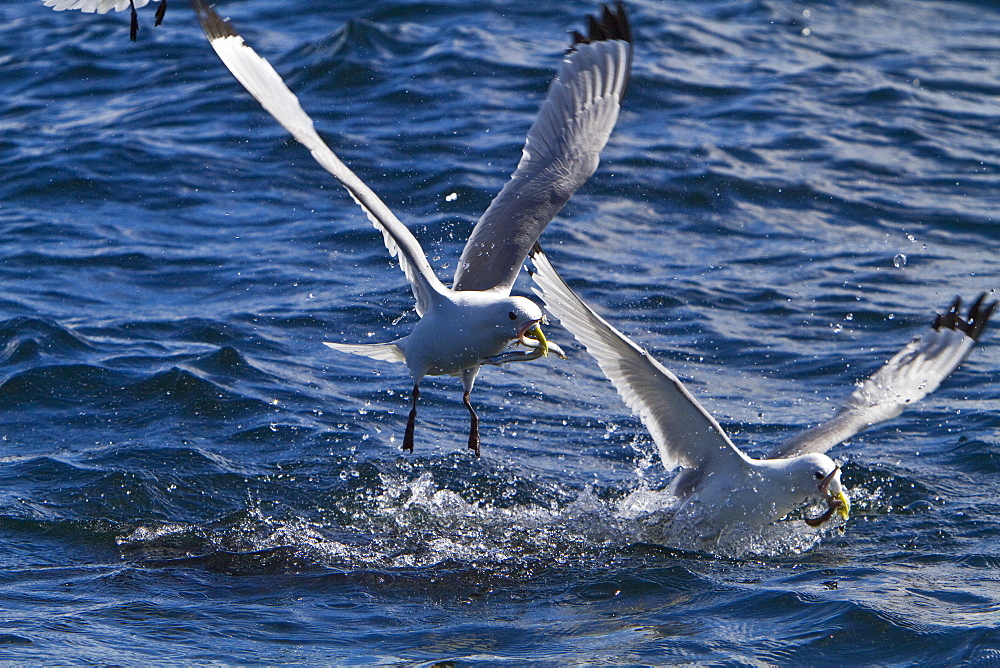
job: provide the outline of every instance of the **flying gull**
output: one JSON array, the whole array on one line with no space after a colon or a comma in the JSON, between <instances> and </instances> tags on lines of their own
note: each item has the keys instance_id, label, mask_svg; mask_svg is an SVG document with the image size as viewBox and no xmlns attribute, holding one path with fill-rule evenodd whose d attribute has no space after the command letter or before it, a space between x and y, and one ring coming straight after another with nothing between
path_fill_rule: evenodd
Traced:
<instances>
[{"instance_id":1,"label":"flying gull","mask_svg":"<svg viewBox=\"0 0 1000 668\"><path fill-rule=\"evenodd\" d=\"M131 41L136 41L139 26L136 8L146 6L151 0L43 0L43 4L57 11L68 10L79 10L85 13L95 13L103 14L112 10L119 11L129 8L131 13L130 34ZM155 25L159 26L163 19L167 6L167 0L156 0L160 2L155 15Z\"/></svg>"},{"instance_id":2,"label":"flying gull","mask_svg":"<svg viewBox=\"0 0 1000 668\"><path fill-rule=\"evenodd\" d=\"M589 351L630 409L641 419L657 446L663 464L668 470L684 467L671 483L671 491L678 500L678 513L688 510L703 539L713 539L734 526L763 526L778 520L812 500L826 499L828 509L817 517L804 517L808 524L819 527L836 513L847 519L851 505L841 486L839 467L824 452L868 427L900 415L903 409L936 389L965 359L984 330L997 302L985 303L986 293L981 294L963 319L960 299L956 299L946 313L935 318L931 329L908 344L875 373L860 384L832 418L776 447L763 459L751 459L734 445L717 421L700 404L673 373L593 311L560 277L537 244L530 255L535 268L533 277L546 307Z\"/></svg>"},{"instance_id":3,"label":"flying gull","mask_svg":"<svg viewBox=\"0 0 1000 668\"><path fill-rule=\"evenodd\" d=\"M418 241L380 199L332 151L315 131L313 122L271 65L256 53L202 0L191 0L204 30L219 57L248 92L347 189L382 235L390 254L397 257L416 298L416 311L420 319L408 336L389 343L367 345L326 343L331 348L384 361L406 363L414 381L403 449L412 452L419 383L427 375L461 375L464 387L463 401L470 414L469 448L479 454L478 417L469 399L480 365L537 359L552 350L561 357L562 350L545 340L540 325L544 316L539 306L529 298L509 294L532 245L575 190L592 175L616 121L629 76L632 54L630 26L621 2L613 9L604 6L600 18L589 17L588 34L572 33L572 42L528 135L521 158L511 178L478 221L463 251L450 289L435 276ZM529 350L509 350L510 342L519 342Z\"/></svg>"}]
</instances>

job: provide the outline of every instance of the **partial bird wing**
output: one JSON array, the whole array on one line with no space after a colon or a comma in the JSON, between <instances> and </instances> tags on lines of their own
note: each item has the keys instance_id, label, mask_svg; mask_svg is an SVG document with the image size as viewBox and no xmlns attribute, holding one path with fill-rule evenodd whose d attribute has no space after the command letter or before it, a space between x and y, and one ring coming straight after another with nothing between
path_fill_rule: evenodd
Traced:
<instances>
[{"instance_id":1,"label":"partial bird wing","mask_svg":"<svg viewBox=\"0 0 1000 668\"><path fill-rule=\"evenodd\" d=\"M456 270L453 286L455 290L496 290L509 293L530 249L546 226L574 193L597 169L600 152L606 144L617 120L621 103L629 77L633 50L630 26L623 5L619 2L614 11L605 6L599 20L589 16L589 36L574 33L574 43L566 55L535 121L529 131L520 162L511 178L479 220L464 249Z\"/></svg>"},{"instance_id":2,"label":"partial bird wing","mask_svg":"<svg viewBox=\"0 0 1000 668\"><path fill-rule=\"evenodd\" d=\"M678 466L716 468L745 461L745 457L730 440L716 420L701 406L675 375L599 316L575 294L554 269L537 244L530 255L536 271L531 274L539 289L533 290L543 300L548 310L585 346L631 410L638 415L656 443L664 465L668 470Z\"/></svg>"},{"instance_id":3,"label":"partial bird wing","mask_svg":"<svg viewBox=\"0 0 1000 668\"><path fill-rule=\"evenodd\" d=\"M85 13L97 13L102 14L112 11L122 11L130 7L130 0L43 0L44 5L52 8L57 11L68 10L79 10ZM151 0L131 0L134 7L139 8L148 4Z\"/></svg>"},{"instance_id":4,"label":"partial bird wing","mask_svg":"<svg viewBox=\"0 0 1000 668\"><path fill-rule=\"evenodd\" d=\"M139 28L138 17L136 9L147 5L151 0L43 0L43 5L51 7L56 11L69 10L79 10L85 13L95 13L103 14L113 10L122 11L127 8L131 10L130 40L136 41ZM158 0L160 4L155 14L155 25L159 26L162 22L167 8L167 0Z\"/></svg>"},{"instance_id":5,"label":"partial bird wing","mask_svg":"<svg viewBox=\"0 0 1000 668\"><path fill-rule=\"evenodd\" d=\"M234 76L246 89L296 140L309 149L316 160L343 185L368 216L373 225L382 232L385 244L391 255L397 256L414 293L418 315L422 315L438 295L446 293L447 289L434 274L418 241L371 189L338 158L319 136L310 117L305 113L296 97L269 63L246 44L243 39L202 0L191 0L200 22L213 48Z\"/></svg>"},{"instance_id":6,"label":"partial bird wing","mask_svg":"<svg viewBox=\"0 0 1000 668\"><path fill-rule=\"evenodd\" d=\"M831 419L798 435L769 453L768 458L783 458L809 453L821 453L869 427L897 416L908 406L933 392L966 358L984 330L998 302L985 304L986 293L982 293L970 308L966 319L961 317L961 298L956 298L946 314L937 316L930 331L912 341L869 378L863 381Z\"/></svg>"}]
</instances>

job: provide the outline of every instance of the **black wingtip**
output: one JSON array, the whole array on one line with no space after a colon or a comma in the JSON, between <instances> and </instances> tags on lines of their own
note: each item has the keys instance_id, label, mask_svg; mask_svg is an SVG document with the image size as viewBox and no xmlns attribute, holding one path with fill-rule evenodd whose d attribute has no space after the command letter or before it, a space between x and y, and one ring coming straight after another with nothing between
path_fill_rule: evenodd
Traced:
<instances>
[{"instance_id":1,"label":"black wingtip","mask_svg":"<svg viewBox=\"0 0 1000 668\"><path fill-rule=\"evenodd\" d=\"M932 326L934 330L939 331L944 328L963 332L977 342L985 330L992 314L1000 302L995 300L986 305L987 292L982 292L969 308L967 317L963 319L961 315L962 300L957 296L946 313L936 316Z\"/></svg>"},{"instance_id":2,"label":"black wingtip","mask_svg":"<svg viewBox=\"0 0 1000 668\"><path fill-rule=\"evenodd\" d=\"M135 5L135 0L129 0L130 18L130 26L129 35L130 41L135 42L140 28L139 24L137 11ZM155 13L155 20L154 25L157 26L161 25L166 11L167 0L162 0Z\"/></svg>"},{"instance_id":3,"label":"black wingtip","mask_svg":"<svg viewBox=\"0 0 1000 668\"><path fill-rule=\"evenodd\" d=\"M537 240L533 245L529 252L528 257L533 263L536 261L536 257L540 255L545 256L544 251ZM534 269L526 265L525 268L529 275L533 277L535 273Z\"/></svg>"},{"instance_id":4,"label":"black wingtip","mask_svg":"<svg viewBox=\"0 0 1000 668\"><path fill-rule=\"evenodd\" d=\"M139 27L137 12L133 0L129 0L130 10L130 41L135 42L137 38Z\"/></svg>"},{"instance_id":5,"label":"black wingtip","mask_svg":"<svg viewBox=\"0 0 1000 668\"><path fill-rule=\"evenodd\" d=\"M191 4L204 31L210 40L228 37L239 36L232 27L217 14L214 9L203 0L191 0Z\"/></svg>"},{"instance_id":6,"label":"black wingtip","mask_svg":"<svg viewBox=\"0 0 1000 668\"><path fill-rule=\"evenodd\" d=\"M623 3L619 0L615 5L613 10L607 5L602 6L601 14L599 18L592 16L587 17L588 23L587 36L575 30L570 32L572 43L567 52L573 52L580 45L601 41L620 40L632 43L631 27Z\"/></svg>"}]
</instances>

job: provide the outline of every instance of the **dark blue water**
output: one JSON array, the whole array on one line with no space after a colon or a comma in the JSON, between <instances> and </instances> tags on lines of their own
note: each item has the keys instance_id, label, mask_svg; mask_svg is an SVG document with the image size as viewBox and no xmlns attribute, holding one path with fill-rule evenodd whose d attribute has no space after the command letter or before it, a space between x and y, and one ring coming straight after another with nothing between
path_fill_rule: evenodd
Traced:
<instances>
[{"instance_id":1,"label":"dark blue water","mask_svg":"<svg viewBox=\"0 0 1000 668\"><path fill-rule=\"evenodd\" d=\"M410 384L404 368L333 353L320 342L391 340L413 326L412 297L374 229L338 186L244 94L211 51L184 2L172 2L163 26L155 29L147 6L138 43L128 43L128 16L57 13L28 1L0 5L0 632L0 660L7 662L459 663L808 665L946 663L993 664L1000 660L1000 335L995 331L941 390L899 418L835 449L856 509L845 530L748 545L744 556L721 558L658 544L655 514L668 481L651 442L585 353L556 325L548 332L572 357L483 371L474 394L483 422L484 456L478 462L464 450L467 420L455 378L425 382L414 455L399 453ZM542 237L554 262L584 297L673 368L743 446L758 453L787 434L829 415L857 381L898 349L954 297L1000 287L1000 7L990 1L630 2L637 44L635 70L624 111L599 170ZM567 36L596 5L588 2L276 1L221 5L248 40L284 74L335 149L416 232L444 278L450 277L468 231L511 172Z\"/></svg>"}]
</instances>

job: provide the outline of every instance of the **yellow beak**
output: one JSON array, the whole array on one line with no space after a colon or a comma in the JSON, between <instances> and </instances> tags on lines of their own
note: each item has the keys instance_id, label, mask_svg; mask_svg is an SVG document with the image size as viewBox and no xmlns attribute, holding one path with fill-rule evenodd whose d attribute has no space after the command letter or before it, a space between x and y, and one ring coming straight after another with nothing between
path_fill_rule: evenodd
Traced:
<instances>
[{"instance_id":1,"label":"yellow beak","mask_svg":"<svg viewBox=\"0 0 1000 668\"><path fill-rule=\"evenodd\" d=\"M838 514L846 521L849 517L851 505L849 499L843 491L838 491L833 498L840 503L837 510Z\"/></svg>"},{"instance_id":2,"label":"yellow beak","mask_svg":"<svg viewBox=\"0 0 1000 668\"><path fill-rule=\"evenodd\" d=\"M540 326L540 323L536 322L521 333L518 338L519 342L526 346L533 348L540 348L543 356L547 355L549 351L549 346ZM533 334L530 338L526 335Z\"/></svg>"},{"instance_id":3,"label":"yellow beak","mask_svg":"<svg viewBox=\"0 0 1000 668\"><path fill-rule=\"evenodd\" d=\"M835 476L840 469L834 469L820 485L820 491L826 495L827 510L817 517L803 517L806 524L812 527L818 527L830 519L835 512L846 521L849 517L851 504L848 497L840 487L839 479ZM835 491L829 491L830 483L835 483Z\"/></svg>"}]
</instances>

